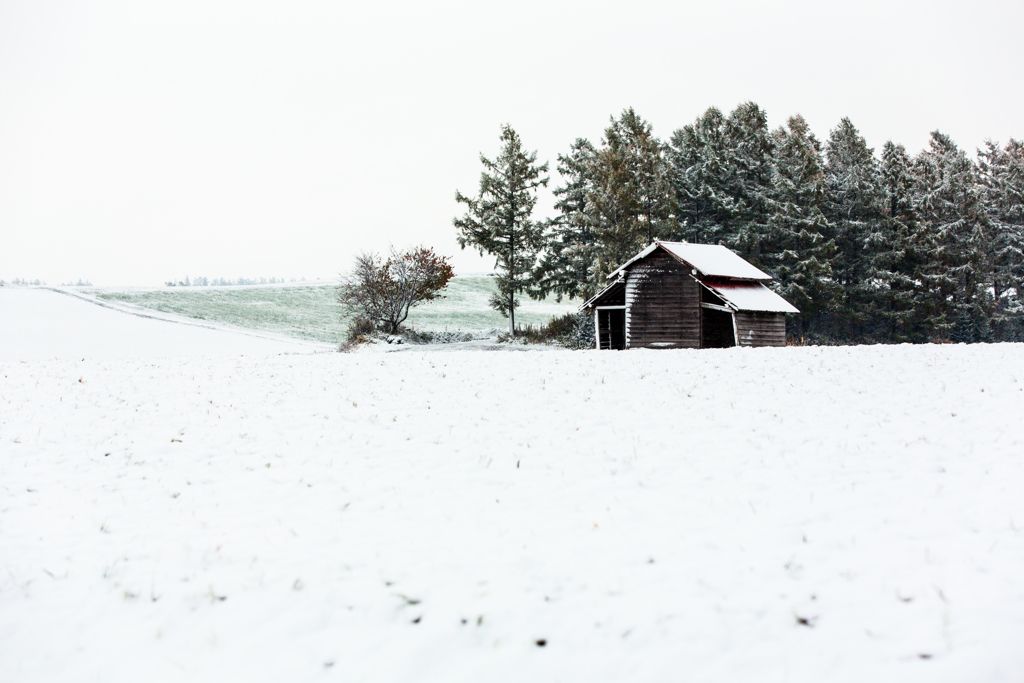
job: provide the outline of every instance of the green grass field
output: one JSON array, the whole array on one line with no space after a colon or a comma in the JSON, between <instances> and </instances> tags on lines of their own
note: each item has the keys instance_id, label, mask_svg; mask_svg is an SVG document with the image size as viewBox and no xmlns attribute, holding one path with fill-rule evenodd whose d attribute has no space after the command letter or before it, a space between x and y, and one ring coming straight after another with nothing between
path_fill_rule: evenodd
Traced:
<instances>
[{"instance_id":1,"label":"green grass field","mask_svg":"<svg viewBox=\"0 0 1024 683\"><path fill-rule=\"evenodd\" d=\"M282 334L310 341L336 343L345 337L346 324L341 318L343 311L334 298L335 286L326 284L277 286L168 288L149 290L95 291L98 298L193 318ZM488 307L488 300L495 289L493 277L456 277L447 287L446 298L413 308L406 326L422 331L459 331L476 333L497 328L507 328L508 320ZM545 323L553 316L575 311L578 301L534 301L524 296L515 317L518 323L535 325Z\"/></svg>"}]
</instances>

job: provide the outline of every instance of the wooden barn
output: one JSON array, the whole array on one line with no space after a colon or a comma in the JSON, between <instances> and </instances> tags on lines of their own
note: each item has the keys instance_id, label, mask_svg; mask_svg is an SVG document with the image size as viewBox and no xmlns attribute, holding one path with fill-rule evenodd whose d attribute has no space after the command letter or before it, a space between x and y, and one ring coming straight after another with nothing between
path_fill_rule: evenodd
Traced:
<instances>
[{"instance_id":1,"label":"wooden barn","mask_svg":"<svg viewBox=\"0 0 1024 683\"><path fill-rule=\"evenodd\" d=\"M655 241L610 275L610 284L580 307L594 314L597 349L660 348L703 348L785 346L785 314L799 311L764 285L772 278L724 246Z\"/></svg>"}]
</instances>

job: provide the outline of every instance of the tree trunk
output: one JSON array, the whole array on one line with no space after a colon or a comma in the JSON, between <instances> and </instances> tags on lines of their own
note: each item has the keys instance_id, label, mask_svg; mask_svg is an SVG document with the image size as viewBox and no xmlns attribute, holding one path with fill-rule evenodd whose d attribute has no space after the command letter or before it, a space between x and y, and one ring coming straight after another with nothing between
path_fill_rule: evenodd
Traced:
<instances>
[{"instance_id":1,"label":"tree trunk","mask_svg":"<svg viewBox=\"0 0 1024 683\"><path fill-rule=\"evenodd\" d=\"M515 335L515 331L514 308L513 306L514 302L514 298L515 294L512 292L509 299L509 310L510 330L510 334L513 338Z\"/></svg>"},{"instance_id":2,"label":"tree trunk","mask_svg":"<svg viewBox=\"0 0 1024 683\"><path fill-rule=\"evenodd\" d=\"M510 326L509 330L510 337L515 338L514 306L515 294L515 289L514 285L515 281L515 231L514 226L510 225L509 234L509 264L508 271L511 284L509 294L509 316Z\"/></svg>"}]
</instances>

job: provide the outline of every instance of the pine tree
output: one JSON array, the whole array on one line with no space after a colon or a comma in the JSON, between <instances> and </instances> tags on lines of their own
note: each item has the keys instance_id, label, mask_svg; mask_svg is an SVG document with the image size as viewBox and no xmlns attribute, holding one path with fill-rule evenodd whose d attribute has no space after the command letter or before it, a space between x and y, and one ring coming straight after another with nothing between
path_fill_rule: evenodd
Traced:
<instances>
[{"instance_id":1,"label":"pine tree","mask_svg":"<svg viewBox=\"0 0 1024 683\"><path fill-rule=\"evenodd\" d=\"M655 239L673 238L678 232L675 203L665 145L653 135L651 126L630 108L624 111L618 120L614 119L605 131L602 147L594 154L592 167L593 188L588 200L588 212L600 246L599 270L603 276Z\"/></svg>"},{"instance_id":2,"label":"pine tree","mask_svg":"<svg viewBox=\"0 0 1024 683\"><path fill-rule=\"evenodd\" d=\"M639 245L635 235L635 222L631 220L635 213L635 194L627 168L625 144L621 137L616 135L607 136L594 155L591 170L593 184L587 199L587 212L599 246L598 255L598 277L602 279L635 253Z\"/></svg>"},{"instance_id":3,"label":"pine tree","mask_svg":"<svg viewBox=\"0 0 1024 683\"><path fill-rule=\"evenodd\" d=\"M979 171L982 199L992 232L990 260L992 269L995 306L994 317L997 338L1003 341L1024 341L1024 143L1011 139L1004 148L990 141L986 141L986 149L978 151Z\"/></svg>"},{"instance_id":4,"label":"pine tree","mask_svg":"<svg viewBox=\"0 0 1024 683\"><path fill-rule=\"evenodd\" d=\"M456 201L467 205L466 215L453 220L461 247L473 246L481 253L494 255L498 290L491 300L491 306L509 318L510 334L515 335L515 311L519 303L517 295L529 287L539 252L543 247L544 225L531 219L536 204L538 187L547 185L548 163L536 165L537 154L524 152L520 136L508 125L504 125L501 134L502 150L493 161L480 154L480 160L484 168L480 178L479 196L470 199L456 190Z\"/></svg>"},{"instance_id":5,"label":"pine tree","mask_svg":"<svg viewBox=\"0 0 1024 683\"><path fill-rule=\"evenodd\" d=\"M990 247L986 233L987 218L981 201L975 166L948 136L936 131L931 134L930 147L919 155L915 162L916 196L918 215L936 245L932 277L935 285L937 315L948 324L965 325L965 320L971 321L970 340L980 342L984 326L980 321L991 314L992 301L988 291L991 282L986 256Z\"/></svg>"},{"instance_id":6,"label":"pine tree","mask_svg":"<svg viewBox=\"0 0 1024 683\"><path fill-rule=\"evenodd\" d=\"M876 256L892 248L892 236L884 220L884 194L880 169L874 153L849 119L845 117L831 133L825 148L823 211L832 227L837 251L831 261L833 277L843 290L843 300L840 312L844 328L843 335L848 338L879 339L883 325L879 315L882 292L881 285L887 274Z\"/></svg>"},{"instance_id":7,"label":"pine tree","mask_svg":"<svg viewBox=\"0 0 1024 683\"><path fill-rule=\"evenodd\" d=\"M625 138L627 151L626 164L635 194L635 229L642 237L644 246L658 238L672 237L677 230L676 208L666 145L654 135L650 124L641 118L630 107L613 127L617 133Z\"/></svg>"},{"instance_id":8,"label":"pine tree","mask_svg":"<svg viewBox=\"0 0 1024 683\"><path fill-rule=\"evenodd\" d=\"M588 140L580 138L573 143L568 154L558 156L557 171L565 181L564 185L552 190L557 200L553 208L560 213L550 222L545 252L535 273L531 293L539 299L553 293L560 301L563 296L588 298L595 293L598 283L598 243L591 216L588 212L588 199L594 191L593 170L596 151Z\"/></svg>"},{"instance_id":9,"label":"pine tree","mask_svg":"<svg viewBox=\"0 0 1024 683\"><path fill-rule=\"evenodd\" d=\"M828 337L834 328L834 321L828 320L838 293L833 278L830 261L836 245L828 234L832 230L822 210L824 179L822 169L821 146L800 115L789 118L786 128L779 128L773 135L775 173L773 177L772 202L777 211L769 217L767 234L759 235L761 263L776 277L775 284L781 295L800 309L800 314L792 318L793 332L798 336Z\"/></svg>"}]
</instances>

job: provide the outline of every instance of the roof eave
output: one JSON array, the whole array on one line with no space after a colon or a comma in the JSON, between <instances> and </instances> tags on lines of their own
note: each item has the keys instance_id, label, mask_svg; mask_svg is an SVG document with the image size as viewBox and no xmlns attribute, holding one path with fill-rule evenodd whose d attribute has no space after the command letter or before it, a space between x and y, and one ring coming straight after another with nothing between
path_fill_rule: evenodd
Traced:
<instances>
[{"instance_id":1,"label":"roof eave","mask_svg":"<svg viewBox=\"0 0 1024 683\"><path fill-rule=\"evenodd\" d=\"M618 277L633 263L647 256L660 246L660 242L656 240L646 247L640 252L621 265L608 276L610 277Z\"/></svg>"},{"instance_id":2,"label":"roof eave","mask_svg":"<svg viewBox=\"0 0 1024 683\"><path fill-rule=\"evenodd\" d=\"M583 311L591 308L594 303L602 297L614 287L624 282L623 278L619 276L594 295L589 299L579 306L578 310Z\"/></svg>"},{"instance_id":3,"label":"roof eave","mask_svg":"<svg viewBox=\"0 0 1024 683\"><path fill-rule=\"evenodd\" d=\"M765 286L762 281L756 281L761 287L775 295L775 297L789 308L784 310L774 309L764 309L746 308L741 306L733 300L729 298L729 290L716 288L713 283L703 282L702 280L701 284L706 287L725 302L730 307L736 311L759 312L764 312L790 314L795 314L801 312L796 307L782 297Z\"/></svg>"}]
</instances>

